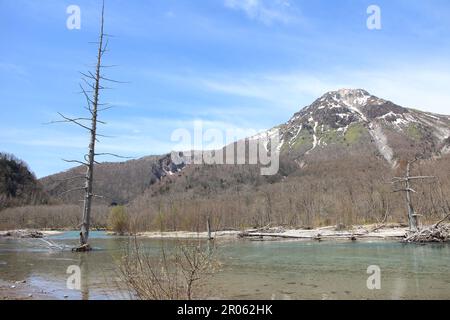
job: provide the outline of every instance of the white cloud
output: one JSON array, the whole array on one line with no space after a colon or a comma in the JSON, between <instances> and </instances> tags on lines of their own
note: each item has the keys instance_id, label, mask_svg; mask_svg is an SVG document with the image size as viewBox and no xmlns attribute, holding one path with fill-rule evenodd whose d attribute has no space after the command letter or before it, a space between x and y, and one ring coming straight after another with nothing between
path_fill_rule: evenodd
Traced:
<instances>
[{"instance_id":1,"label":"white cloud","mask_svg":"<svg viewBox=\"0 0 450 320\"><path fill-rule=\"evenodd\" d=\"M294 17L287 13L291 6L288 0L225 0L225 6L228 8L242 11L251 19L257 20L267 25L271 25L273 23L281 23L286 24L294 20Z\"/></svg>"},{"instance_id":2,"label":"white cloud","mask_svg":"<svg viewBox=\"0 0 450 320\"><path fill-rule=\"evenodd\" d=\"M435 67L422 65L423 66L413 65L403 67L393 68L389 70L378 70L362 72L358 71L351 73L355 80L351 82L350 78L348 83L354 83L357 81L371 93L378 96L389 100L404 107L412 108L416 108L420 110L450 115L450 92L448 88L450 84L450 74L444 70L448 70L448 68L441 65Z\"/></svg>"},{"instance_id":3,"label":"white cloud","mask_svg":"<svg viewBox=\"0 0 450 320\"><path fill-rule=\"evenodd\" d=\"M198 86L198 89L236 97L249 98L255 100L259 105L271 108L276 113L285 112L287 117L293 112L298 111L300 107L308 105L314 100L326 92L343 88L362 88L379 97L390 100L404 107L415 108L426 111L444 114L450 114L450 92L448 88L450 81L450 74L446 73L447 68L442 64L420 66L412 64L413 68L409 65L364 70L338 69L331 69L326 72L302 72L247 74L230 74L216 75L206 74L201 77L197 74L191 75L174 76L175 81L180 81L189 86Z\"/></svg>"}]
</instances>

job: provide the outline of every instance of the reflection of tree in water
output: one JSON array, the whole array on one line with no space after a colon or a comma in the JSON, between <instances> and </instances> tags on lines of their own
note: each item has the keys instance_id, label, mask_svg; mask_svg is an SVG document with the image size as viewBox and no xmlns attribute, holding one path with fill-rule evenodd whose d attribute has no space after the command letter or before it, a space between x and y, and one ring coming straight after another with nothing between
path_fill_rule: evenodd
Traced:
<instances>
[{"instance_id":1,"label":"reflection of tree in water","mask_svg":"<svg viewBox=\"0 0 450 320\"><path fill-rule=\"evenodd\" d=\"M2 280L17 281L27 280L33 276L38 276L42 273L46 274L50 273L54 274L56 270L54 263L49 264L49 260L54 256L52 252L41 251L40 243L34 244L28 240L16 240L14 239L2 244L0 256L0 269Z\"/></svg>"},{"instance_id":2,"label":"reflection of tree in water","mask_svg":"<svg viewBox=\"0 0 450 320\"><path fill-rule=\"evenodd\" d=\"M84 300L89 300L89 263L85 253L80 253L79 256L79 265L81 273L81 299Z\"/></svg>"},{"instance_id":3,"label":"reflection of tree in water","mask_svg":"<svg viewBox=\"0 0 450 320\"><path fill-rule=\"evenodd\" d=\"M28 284L37 286L48 292L60 292L61 299L66 293L70 296L74 295L81 299L104 298L116 293L117 289L110 279L116 275L114 260L121 259L121 243L125 240L121 239L95 239L96 246L104 249L85 254L75 254L68 250L62 250L52 249L47 246L39 239L17 239L1 240L0 245L0 279L13 282L26 280ZM72 265L79 266L81 274L81 288L80 292L67 289L66 282L69 276L66 269ZM67 248L71 248L72 240L63 240ZM63 241L58 241L59 245Z\"/></svg>"},{"instance_id":4,"label":"reflection of tree in water","mask_svg":"<svg viewBox=\"0 0 450 320\"><path fill-rule=\"evenodd\" d=\"M130 299L119 282L120 280L117 267L123 256L123 252L122 248L129 240L125 238L115 238L95 239L93 252L78 253L77 262L81 272L81 278L80 299L85 300L103 298L111 298Z\"/></svg>"}]
</instances>

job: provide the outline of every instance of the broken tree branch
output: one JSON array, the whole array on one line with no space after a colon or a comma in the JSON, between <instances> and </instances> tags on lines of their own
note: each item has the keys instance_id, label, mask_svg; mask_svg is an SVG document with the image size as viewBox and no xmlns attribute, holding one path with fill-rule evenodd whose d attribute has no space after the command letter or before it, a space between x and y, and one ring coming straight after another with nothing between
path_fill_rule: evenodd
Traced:
<instances>
[{"instance_id":1,"label":"broken tree branch","mask_svg":"<svg viewBox=\"0 0 450 320\"><path fill-rule=\"evenodd\" d=\"M65 162L70 163L76 163L80 164L84 166L88 166L88 163L83 162L81 161L75 160L71 160L61 159Z\"/></svg>"},{"instance_id":2,"label":"broken tree branch","mask_svg":"<svg viewBox=\"0 0 450 320\"><path fill-rule=\"evenodd\" d=\"M126 159L132 159L132 157L128 157L122 156L112 153L97 153L94 155L99 156L109 156L107 155L112 156L117 158Z\"/></svg>"}]
</instances>

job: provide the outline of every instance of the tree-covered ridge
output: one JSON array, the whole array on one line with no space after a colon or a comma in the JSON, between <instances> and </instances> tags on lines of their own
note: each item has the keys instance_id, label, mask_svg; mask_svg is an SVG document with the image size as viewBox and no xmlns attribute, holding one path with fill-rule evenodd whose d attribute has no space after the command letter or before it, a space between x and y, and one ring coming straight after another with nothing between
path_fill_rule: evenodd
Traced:
<instances>
[{"instance_id":1,"label":"tree-covered ridge","mask_svg":"<svg viewBox=\"0 0 450 320\"><path fill-rule=\"evenodd\" d=\"M42 204L48 202L48 198L34 174L29 169L26 163L10 154L4 153L0 153L0 210L9 207L30 204Z\"/></svg>"}]
</instances>

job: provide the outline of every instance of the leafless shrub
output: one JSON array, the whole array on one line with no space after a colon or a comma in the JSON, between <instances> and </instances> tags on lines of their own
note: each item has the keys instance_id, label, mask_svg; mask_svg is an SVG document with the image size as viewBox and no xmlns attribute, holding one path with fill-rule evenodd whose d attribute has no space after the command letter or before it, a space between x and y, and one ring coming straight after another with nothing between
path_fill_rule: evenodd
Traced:
<instances>
[{"instance_id":1,"label":"leafless shrub","mask_svg":"<svg viewBox=\"0 0 450 320\"><path fill-rule=\"evenodd\" d=\"M194 246L178 245L173 248L167 250L162 246L158 256L153 255L140 246L135 238L127 248L126 254L123 258L120 267L121 278L129 290L134 293L137 298L143 300L178 300L185 299L189 300L202 298L203 294L203 289L206 280L215 273L219 265L218 261L215 256L214 250L204 249L200 245Z\"/></svg>"}]
</instances>

